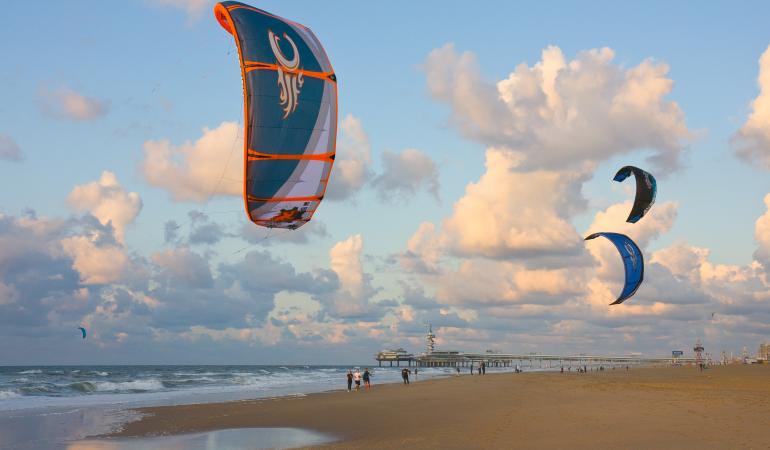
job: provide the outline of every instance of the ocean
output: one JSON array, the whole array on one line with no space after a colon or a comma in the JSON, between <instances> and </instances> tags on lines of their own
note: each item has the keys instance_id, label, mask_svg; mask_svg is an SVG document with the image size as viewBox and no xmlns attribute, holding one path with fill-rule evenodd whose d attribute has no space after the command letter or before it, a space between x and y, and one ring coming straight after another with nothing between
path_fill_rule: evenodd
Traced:
<instances>
[{"instance_id":1,"label":"ocean","mask_svg":"<svg viewBox=\"0 0 770 450\"><path fill-rule=\"evenodd\" d=\"M128 411L135 407L201 403L287 396L301 396L311 393L346 388L346 372L356 366L316 366L300 365L254 366L171 365L163 366L0 366L0 449L67 449L70 442L117 429L125 422L137 419ZM368 367L373 371L372 384L401 382L401 367ZM454 374L453 368L420 368L416 381Z\"/></svg>"}]
</instances>

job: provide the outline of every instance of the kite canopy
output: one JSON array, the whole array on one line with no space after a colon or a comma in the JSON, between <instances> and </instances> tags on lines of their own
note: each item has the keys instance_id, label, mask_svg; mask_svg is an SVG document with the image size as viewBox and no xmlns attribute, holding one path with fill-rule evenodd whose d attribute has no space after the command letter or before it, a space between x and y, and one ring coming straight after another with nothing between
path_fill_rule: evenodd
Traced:
<instances>
[{"instance_id":1,"label":"kite canopy","mask_svg":"<svg viewBox=\"0 0 770 450\"><path fill-rule=\"evenodd\" d=\"M627 220L630 223L635 223L647 213L655 201L657 187L655 178L649 173L643 170L633 166L625 166L620 169L614 177L614 181L622 182L633 173L636 179L636 195L634 204Z\"/></svg>"},{"instance_id":2,"label":"kite canopy","mask_svg":"<svg viewBox=\"0 0 770 450\"><path fill-rule=\"evenodd\" d=\"M82 338L85 339L87 334L86 329L82 327L78 327L78 328L82 333Z\"/></svg>"},{"instance_id":3,"label":"kite canopy","mask_svg":"<svg viewBox=\"0 0 770 450\"><path fill-rule=\"evenodd\" d=\"M600 232L589 235L585 240L591 240L600 236L605 237L613 243L619 252L623 260L625 271L625 283L622 291L619 297L611 305L619 304L634 295L643 281L644 271L644 267L643 256L638 246L627 236L622 234L609 232Z\"/></svg>"},{"instance_id":4,"label":"kite canopy","mask_svg":"<svg viewBox=\"0 0 770 450\"><path fill-rule=\"evenodd\" d=\"M337 88L336 77L326 53L315 35L306 27L238 2L226 1L215 5L214 14L221 26L234 36L238 50L244 89L245 120L244 145L244 200L248 216L254 223L261 226L294 229L308 222L324 197L335 156L337 121Z\"/></svg>"}]
</instances>

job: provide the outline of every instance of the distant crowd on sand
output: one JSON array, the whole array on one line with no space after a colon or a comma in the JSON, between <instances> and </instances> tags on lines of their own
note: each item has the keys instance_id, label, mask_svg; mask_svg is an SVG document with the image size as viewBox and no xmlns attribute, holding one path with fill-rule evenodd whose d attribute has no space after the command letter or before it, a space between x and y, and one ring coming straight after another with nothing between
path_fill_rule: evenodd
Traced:
<instances>
[{"instance_id":1,"label":"distant crowd on sand","mask_svg":"<svg viewBox=\"0 0 770 450\"><path fill-rule=\"evenodd\" d=\"M365 390L371 389L371 380L373 376L373 372L369 368L365 368L363 373L361 373L360 369L356 368L355 371L351 368L346 375L347 381L347 388L348 392L361 390L361 381L363 381ZM412 374L416 380L418 373L418 368L415 367L413 372L408 368L403 368L401 371L402 380L404 385L410 385L410 377ZM470 369L470 375L474 375L474 370L476 370L479 375L486 375L486 362L481 362L477 367L471 362ZM460 375L460 366L455 367L457 377ZM517 365L515 369L516 374L522 372L518 365Z\"/></svg>"},{"instance_id":2,"label":"distant crowd on sand","mask_svg":"<svg viewBox=\"0 0 770 450\"><path fill-rule=\"evenodd\" d=\"M355 383L355 390L358 391L361 387L362 380L364 384L364 389L370 389L373 373L369 368L365 368L362 374L360 369L356 368L355 371L349 370L347 374L347 389L349 392L353 390ZM418 368L415 367L413 372L408 368L402 368L401 374L404 385L410 385L410 377L413 373L415 380L418 374ZM486 363L482 361L476 367L472 362L469 367L470 375L474 375L474 371L479 375L486 375ZM584 365L576 367L576 372L581 373L586 373L589 371L605 371L604 366L596 367L588 367ZM455 367L457 377L461 374L460 366ZM514 370L517 374L523 371L516 365ZM565 370L562 365L560 372L564 374ZM567 369L568 372L573 371L570 365ZM629 371L629 366L625 366L625 370ZM615 370L615 366L611 366L611 370Z\"/></svg>"},{"instance_id":3,"label":"distant crowd on sand","mask_svg":"<svg viewBox=\"0 0 770 450\"><path fill-rule=\"evenodd\" d=\"M591 371L603 371L605 370L604 366L595 367L591 367L589 368L585 365L581 367L579 365L577 368L577 372L580 373L586 373L590 370ZM629 367L627 364L625 367L625 371L629 371ZM568 368L568 372L572 372L572 368L570 365ZM561 373L565 373L563 365L561 368ZM611 366L611 370L615 370L615 366Z\"/></svg>"}]
</instances>

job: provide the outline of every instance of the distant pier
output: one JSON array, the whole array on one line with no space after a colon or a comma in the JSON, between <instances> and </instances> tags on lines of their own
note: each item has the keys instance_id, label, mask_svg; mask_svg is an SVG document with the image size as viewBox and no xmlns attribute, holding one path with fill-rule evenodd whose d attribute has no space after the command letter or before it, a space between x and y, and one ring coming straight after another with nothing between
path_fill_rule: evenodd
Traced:
<instances>
[{"instance_id":1,"label":"distant pier","mask_svg":"<svg viewBox=\"0 0 770 450\"><path fill-rule=\"evenodd\" d=\"M457 351L441 351L435 349L435 336L430 325L426 337L426 351L418 355L411 354L402 348L381 351L374 356L380 367L385 363L391 366L400 366L403 362L406 366L429 367L477 367L483 362L486 367L550 368L573 367L590 367L605 366L609 368L619 366L629 366L667 364L665 365L695 363L697 358L687 358L679 356L663 357L644 357L640 355L622 356L586 355L549 355L533 353L523 354L508 354L489 350L483 353L469 353Z\"/></svg>"},{"instance_id":2,"label":"distant pier","mask_svg":"<svg viewBox=\"0 0 770 450\"><path fill-rule=\"evenodd\" d=\"M592 355L561 355L486 353L468 353L453 351L437 351L415 355L393 350L378 353L375 358L380 366L384 363L399 367L402 363L407 366L428 367L463 367L478 366L483 362L486 367L548 368L595 366L613 367L680 363L681 364L694 363L696 358L669 357L614 356Z\"/></svg>"}]
</instances>

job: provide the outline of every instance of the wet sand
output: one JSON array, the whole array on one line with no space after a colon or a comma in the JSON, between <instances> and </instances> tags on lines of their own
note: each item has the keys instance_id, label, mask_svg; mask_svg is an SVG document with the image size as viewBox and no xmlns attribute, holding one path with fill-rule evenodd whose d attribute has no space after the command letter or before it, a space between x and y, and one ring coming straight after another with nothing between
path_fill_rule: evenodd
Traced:
<instances>
[{"instance_id":1,"label":"wet sand","mask_svg":"<svg viewBox=\"0 0 770 450\"><path fill-rule=\"evenodd\" d=\"M700 373L694 367L620 369L585 373L489 373L485 376L461 376L415 383L405 386L398 384L375 386L369 391L354 393L338 391L295 398L269 399L212 404L147 408L139 411L147 415L141 420L126 425L120 436L143 436L185 433L244 427L291 427L308 429L337 436L340 440L322 448L505 449L514 448L541 449L682 449L770 448L770 365L713 367Z\"/></svg>"}]
</instances>

